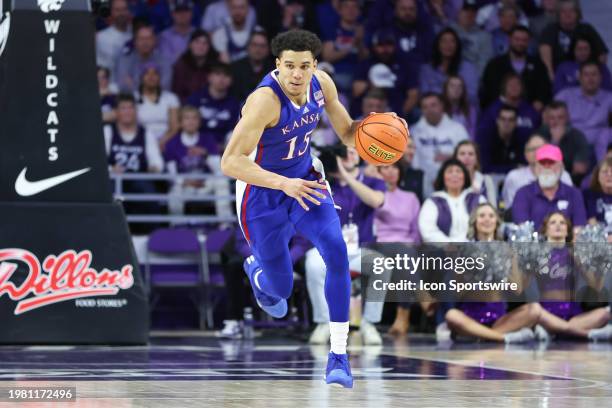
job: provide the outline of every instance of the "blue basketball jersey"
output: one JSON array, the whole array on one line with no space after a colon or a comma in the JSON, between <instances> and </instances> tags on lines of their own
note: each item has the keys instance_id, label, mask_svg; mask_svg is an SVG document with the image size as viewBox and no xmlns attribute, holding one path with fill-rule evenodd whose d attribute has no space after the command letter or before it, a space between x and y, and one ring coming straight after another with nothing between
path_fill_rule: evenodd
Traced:
<instances>
[{"instance_id":1,"label":"blue basketball jersey","mask_svg":"<svg viewBox=\"0 0 612 408\"><path fill-rule=\"evenodd\" d=\"M325 103L321 86L317 78L313 75L307 94L307 101L303 106L299 106L290 100L282 89L278 79L278 71L276 70L266 75L256 88L269 87L276 93L281 105L279 122L275 126L264 130L256 150L252 153L251 158L264 169L292 178L303 178L309 173L312 166L312 160L310 150L310 136L317 126L320 117L323 111Z\"/></svg>"}]
</instances>

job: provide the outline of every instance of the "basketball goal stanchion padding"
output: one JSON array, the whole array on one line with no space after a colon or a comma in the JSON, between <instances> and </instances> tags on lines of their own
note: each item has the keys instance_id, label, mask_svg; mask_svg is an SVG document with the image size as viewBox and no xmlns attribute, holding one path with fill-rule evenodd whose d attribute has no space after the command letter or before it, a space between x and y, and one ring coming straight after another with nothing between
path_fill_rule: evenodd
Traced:
<instances>
[{"instance_id":1,"label":"basketball goal stanchion padding","mask_svg":"<svg viewBox=\"0 0 612 408\"><path fill-rule=\"evenodd\" d=\"M0 343L23 344L61 343L66 344L144 344L148 337L148 305L142 279L121 204L113 202L106 159L96 72L93 23L88 0L17 0L6 18L6 7L0 23L10 17L9 31L0 40L5 46L0 57L0 144L0 318L3 328L0 332Z\"/></svg>"}]
</instances>

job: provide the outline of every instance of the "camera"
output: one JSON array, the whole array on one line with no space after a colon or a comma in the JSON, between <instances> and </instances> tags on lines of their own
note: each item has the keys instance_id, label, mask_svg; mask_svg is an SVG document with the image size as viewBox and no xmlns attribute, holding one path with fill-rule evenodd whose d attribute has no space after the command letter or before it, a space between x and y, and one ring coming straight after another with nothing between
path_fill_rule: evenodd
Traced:
<instances>
[{"instance_id":1,"label":"camera","mask_svg":"<svg viewBox=\"0 0 612 408\"><path fill-rule=\"evenodd\" d=\"M315 155L320 159L324 167L326 174L331 175L338 172L337 157L343 158L343 159L347 157L347 149L345 145L340 143L332 145L319 146L313 143L312 147L315 151Z\"/></svg>"}]
</instances>

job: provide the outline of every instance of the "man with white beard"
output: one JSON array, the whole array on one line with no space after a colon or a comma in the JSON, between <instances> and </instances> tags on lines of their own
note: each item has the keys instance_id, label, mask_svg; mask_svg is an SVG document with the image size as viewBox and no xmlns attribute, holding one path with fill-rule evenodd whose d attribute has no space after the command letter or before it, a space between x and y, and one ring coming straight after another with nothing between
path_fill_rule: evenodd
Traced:
<instances>
[{"instance_id":1,"label":"man with white beard","mask_svg":"<svg viewBox=\"0 0 612 408\"><path fill-rule=\"evenodd\" d=\"M556 146L547 143L536 151L535 181L521 188L517 191L512 209L513 222L518 224L527 221L533 221L535 229L539 229L545 217L555 211L560 211L570 219L576 228L586 224L586 212L581 192L576 188L560 182L563 171L563 158L561 150Z\"/></svg>"}]
</instances>

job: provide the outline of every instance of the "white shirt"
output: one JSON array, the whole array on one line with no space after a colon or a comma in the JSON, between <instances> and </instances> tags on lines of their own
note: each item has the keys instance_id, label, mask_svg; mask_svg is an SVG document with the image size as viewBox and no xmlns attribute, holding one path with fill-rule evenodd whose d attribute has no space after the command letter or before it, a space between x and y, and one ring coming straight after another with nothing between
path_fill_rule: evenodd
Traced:
<instances>
[{"instance_id":1,"label":"white shirt","mask_svg":"<svg viewBox=\"0 0 612 408\"><path fill-rule=\"evenodd\" d=\"M494 182L491 176L487 175L483 175L480 171L475 171L474 177L472 181L473 191L480 193L482 189L484 184L486 188L486 200L490 203L495 207L497 207L497 187Z\"/></svg>"},{"instance_id":2,"label":"white shirt","mask_svg":"<svg viewBox=\"0 0 612 408\"><path fill-rule=\"evenodd\" d=\"M155 169L156 172L161 172L164 168L164 162L160 150L158 140L154 135L147 131L145 133L145 153L147 160L150 169ZM104 127L105 146L107 155L109 155L112 141L112 126L108 125ZM130 134L126 133L120 133L122 140L128 143L134 140L136 136L136 132Z\"/></svg>"},{"instance_id":3,"label":"white shirt","mask_svg":"<svg viewBox=\"0 0 612 408\"><path fill-rule=\"evenodd\" d=\"M445 113L437 126L429 124L423 116L411 130L416 150L416 154L413 163L414 168L423 170L424 174L424 182L423 189L424 197L429 197L433 191L433 182L435 179L442 162L436 162L435 159L436 154L440 153L451 157L456 146L460 141L468 139L469 136L464 126L458 122L449 118Z\"/></svg>"},{"instance_id":4,"label":"white shirt","mask_svg":"<svg viewBox=\"0 0 612 408\"><path fill-rule=\"evenodd\" d=\"M220 0L208 5L205 10L201 24L201 28L209 33L213 32L225 22L230 20L229 8L226 0ZM255 24L256 20L256 14L254 8L250 5L246 20L247 27Z\"/></svg>"},{"instance_id":5,"label":"white shirt","mask_svg":"<svg viewBox=\"0 0 612 408\"><path fill-rule=\"evenodd\" d=\"M229 34L231 37L231 41L239 48L244 48L246 54L246 48L251 35L253 26L248 24L248 21L240 31L236 30L232 23L227 24L229 28ZM230 38L228 38L228 33L225 28L225 26L222 26L213 33L211 40L213 46L218 53L229 53L229 44ZM235 58L232 61L240 58Z\"/></svg>"},{"instance_id":6,"label":"white shirt","mask_svg":"<svg viewBox=\"0 0 612 408\"><path fill-rule=\"evenodd\" d=\"M524 166L513 170L508 173L505 179L502 190L502 197L505 209L511 208L516 192L522 187L535 181L536 177L529 166ZM573 186L572 180L568 172L564 171L561 177L561 182L571 186Z\"/></svg>"},{"instance_id":7,"label":"white shirt","mask_svg":"<svg viewBox=\"0 0 612 408\"><path fill-rule=\"evenodd\" d=\"M117 60L126 42L132 39L132 29L130 27L124 32L111 25L105 29L100 31L96 35L96 55L97 65L105 67L113 71Z\"/></svg>"},{"instance_id":8,"label":"white shirt","mask_svg":"<svg viewBox=\"0 0 612 408\"><path fill-rule=\"evenodd\" d=\"M169 121L169 110L173 108L180 108L180 103L178 98L174 93L166 91L162 91L157 104L147 98L142 98L142 102L137 103L137 108L138 122L145 127L146 131L151 133L158 139L160 139L168 129ZM135 97L137 101L140 101L140 95L136 92Z\"/></svg>"},{"instance_id":9,"label":"white shirt","mask_svg":"<svg viewBox=\"0 0 612 408\"><path fill-rule=\"evenodd\" d=\"M423 242L466 242L469 222L469 214L466 207L465 199L467 194L471 193L471 189L466 189L457 197L452 197L444 191L433 192L432 197L441 197L447 201L451 214L452 221L449 235L447 235L439 229L437 224L438 216L438 208L430 197L424 202L419 215L418 223L421 236ZM487 200L481 195L478 202L483 204Z\"/></svg>"}]
</instances>

